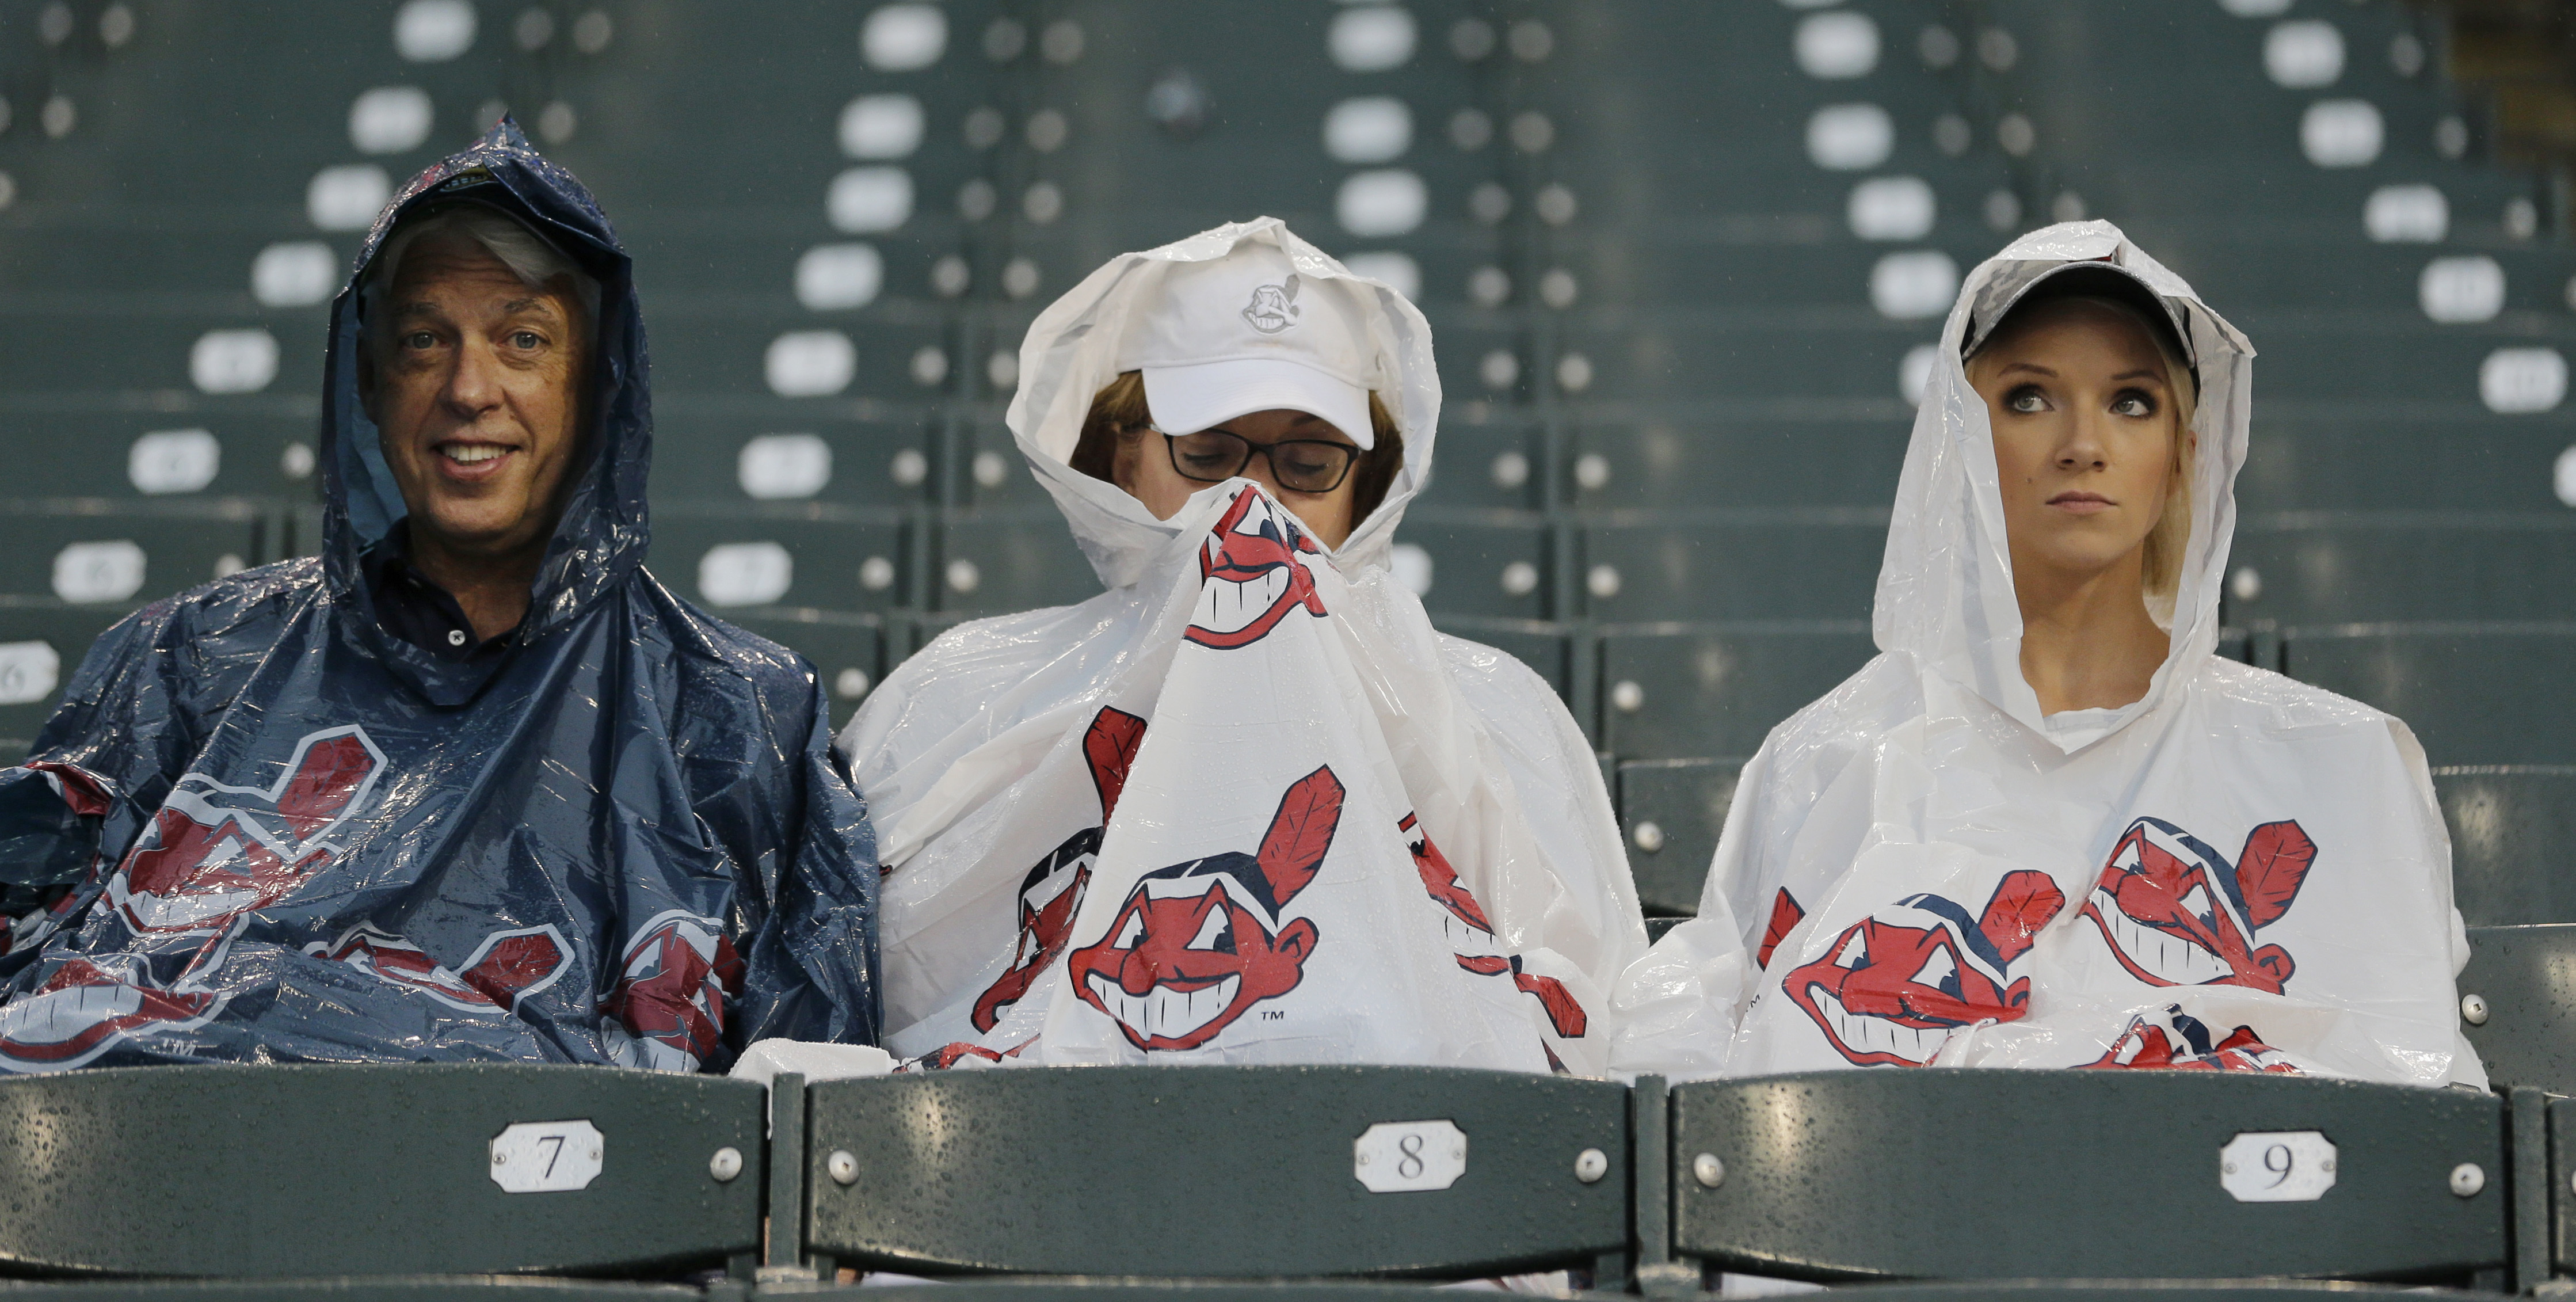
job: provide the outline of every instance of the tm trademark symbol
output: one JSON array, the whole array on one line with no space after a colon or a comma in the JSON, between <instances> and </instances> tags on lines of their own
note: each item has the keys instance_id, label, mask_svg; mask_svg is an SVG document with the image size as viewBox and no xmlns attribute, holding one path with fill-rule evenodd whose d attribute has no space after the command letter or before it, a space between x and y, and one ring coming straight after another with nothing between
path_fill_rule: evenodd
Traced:
<instances>
[{"instance_id":1,"label":"tm trademark symbol","mask_svg":"<svg viewBox=\"0 0 2576 1302\"><path fill-rule=\"evenodd\" d=\"M1263 1020L1270 1021L1284 1020L1285 1015L1284 1010L1262 1010Z\"/></svg>"}]
</instances>

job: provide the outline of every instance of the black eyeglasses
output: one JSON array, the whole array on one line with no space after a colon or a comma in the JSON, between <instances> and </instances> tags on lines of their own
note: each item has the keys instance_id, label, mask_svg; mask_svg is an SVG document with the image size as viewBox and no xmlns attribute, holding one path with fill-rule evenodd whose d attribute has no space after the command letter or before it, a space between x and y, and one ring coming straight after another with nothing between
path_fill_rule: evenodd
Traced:
<instances>
[{"instance_id":1,"label":"black eyeglasses","mask_svg":"<svg viewBox=\"0 0 2576 1302\"><path fill-rule=\"evenodd\" d=\"M1361 451L1350 444L1320 440L1286 440L1265 444L1254 443L1230 431L1214 429L1183 435L1170 434L1147 425L1166 439L1174 471L1195 482L1219 483L1243 473L1255 455L1265 455L1281 487L1301 493L1328 493L1341 486Z\"/></svg>"}]
</instances>

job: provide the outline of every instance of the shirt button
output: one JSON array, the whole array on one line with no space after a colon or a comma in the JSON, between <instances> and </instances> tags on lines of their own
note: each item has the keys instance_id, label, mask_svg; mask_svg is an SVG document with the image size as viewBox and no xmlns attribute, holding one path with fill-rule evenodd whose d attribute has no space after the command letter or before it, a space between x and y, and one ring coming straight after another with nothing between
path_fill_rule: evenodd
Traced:
<instances>
[{"instance_id":1,"label":"shirt button","mask_svg":"<svg viewBox=\"0 0 2576 1302\"><path fill-rule=\"evenodd\" d=\"M465 631L459 629L451 629L448 635L449 645L460 647L464 645L467 639Z\"/></svg>"}]
</instances>

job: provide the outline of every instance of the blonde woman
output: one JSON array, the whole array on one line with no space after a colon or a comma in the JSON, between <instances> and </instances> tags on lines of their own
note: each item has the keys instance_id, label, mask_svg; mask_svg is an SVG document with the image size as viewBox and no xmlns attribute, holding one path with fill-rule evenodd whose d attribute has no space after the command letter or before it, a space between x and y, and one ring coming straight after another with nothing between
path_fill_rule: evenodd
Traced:
<instances>
[{"instance_id":1,"label":"blonde woman","mask_svg":"<svg viewBox=\"0 0 2576 1302\"><path fill-rule=\"evenodd\" d=\"M2467 951L2451 898L2447 840L2420 749L2403 723L2368 707L2216 655L2219 595L2249 432L2251 346L2190 289L2105 222L2057 225L2024 237L1972 273L1952 314L1910 445L1877 592L1875 661L1774 731L1743 773L1697 920L1675 929L1623 983L1619 1063L1685 1075L1750 1074L1850 1066L2021 1066L2292 1071L2427 1085L2484 1080L2454 1025L2454 976Z\"/></svg>"}]
</instances>

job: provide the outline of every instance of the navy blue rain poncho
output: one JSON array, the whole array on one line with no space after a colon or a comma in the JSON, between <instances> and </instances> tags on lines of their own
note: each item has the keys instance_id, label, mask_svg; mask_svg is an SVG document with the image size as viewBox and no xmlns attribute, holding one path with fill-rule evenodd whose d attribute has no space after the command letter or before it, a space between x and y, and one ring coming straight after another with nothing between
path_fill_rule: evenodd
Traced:
<instances>
[{"instance_id":1,"label":"navy blue rain poncho","mask_svg":"<svg viewBox=\"0 0 2576 1302\"><path fill-rule=\"evenodd\" d=\"M505 1060L715 1069L759 1037L874 1043L877 1026L874 836L829 733L815 671L791 652L702 615L643 569L651 421L645 339L627 258L590 194L508 124L417 177L375 223L353 281L334 304L321 441L327 495L323 555L254 569L147 606L93 647L25 765L0 771L0 889L13 922L0 963L0 1069L204 1060ZM359 279L396 221L415 206L461 199L489 203L543 232L601 282L591 461L576 475L522 622L503 656L442 661L380 628L360 556L403 517L403 504L358 399Z\"/></svg>"}]
</instances>

